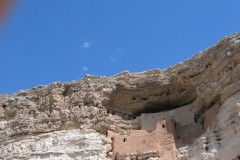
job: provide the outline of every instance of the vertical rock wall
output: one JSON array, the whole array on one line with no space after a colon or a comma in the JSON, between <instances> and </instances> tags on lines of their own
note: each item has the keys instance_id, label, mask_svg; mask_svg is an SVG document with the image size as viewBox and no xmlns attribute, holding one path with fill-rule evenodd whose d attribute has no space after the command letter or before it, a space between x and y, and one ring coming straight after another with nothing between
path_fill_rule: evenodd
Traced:
<instances>
[{"instance_id":1,"label":"vertical rock wall","mask_svg":"<svg viewBox=\"0 0 240 160\"><path fill-rule=\"evenodd\" d=\"M124 72L111 77L104 77L87 75L81 80L68 83L57 82L44 87L44 85L10 95L0 95L0 159L50 159L54 160L69 159L99 160L104 159L130 159L167 160L171 159L188 160L200 159L205 160L231 160L240 159L240 123L239 119L240 111L240 33L235 34L224 38L215 45L196 55L190 59L164 70L152 70L140 73L134 73ZM126 148L120 149L125 143L129 144Z\"/></svg>"}]
</instances>

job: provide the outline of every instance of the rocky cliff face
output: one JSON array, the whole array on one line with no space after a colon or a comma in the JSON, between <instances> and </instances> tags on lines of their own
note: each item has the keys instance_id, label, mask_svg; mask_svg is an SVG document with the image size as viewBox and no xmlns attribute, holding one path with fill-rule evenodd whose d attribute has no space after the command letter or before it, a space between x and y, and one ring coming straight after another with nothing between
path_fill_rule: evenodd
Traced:
<instances>
[{"instance_id":1,"label":"rocky cliff face","mask_svg":"<svg viewBox=\"0 0 240 160\"><path fill-rule=\"evenodd\" d=\"M240 33L223 38L214 46L197 54L190 59L164 70L152 70L140 73L134 73L124 72L112 77L104 77L87 75L81 80L68 83L56 83L46 86L41 86L9 95L0 95L0 159L44 159L48 160L73 159L92 160L115 159L119 160L123 159L174 160L236 160L240 159Z\"/></svg>"}]
</instances>

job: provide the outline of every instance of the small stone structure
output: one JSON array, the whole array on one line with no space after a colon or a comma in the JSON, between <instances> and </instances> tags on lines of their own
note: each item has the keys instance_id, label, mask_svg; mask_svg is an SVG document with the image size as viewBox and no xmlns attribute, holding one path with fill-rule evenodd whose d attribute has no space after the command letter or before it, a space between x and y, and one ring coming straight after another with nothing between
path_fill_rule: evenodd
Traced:
<instances>
[{"instance_id":1,"label":"small stone structure","mask_svg":"<svg viewBox=\"0 0 240 160\"><path fill-rule=\"evenodd\" d=\"M171 157L172 160L176 159L176 153L177 149L193 142L196 138L200 136L207 127L215 121L211 118L211 114L216 113L216 107L214 110L214 107L205 114L202 118L203 123L196 123L193 110L194 106L190 105L186 105L186 106L172 110L163 112L151 113L144 113L132 120L138 123L141 129L135 130L131 130L126 134L121 134L108 131L107 135L112 141L112 155L114 155L116 159L123 159L130 156L130 159L139 159L142 154L147 155L151 157L160 157L163 159L167 159Z\"/></svg>"},{"instance_id":2,"label":"small stone structure","mask_svg":"<svg viewBox=\"0 0 240 160\"><path fill-rule=\"evenodd\" d=\"M155 157L153 156L162 157L167 157L173 159L175 159L176 151L175 141L176 137L175 125L175 121L171 119L167 119L169 120L164 120L157 122L156 127L156 129L150 132L149 132L145 130L131 130L129 134L127 135L122 135L114 133L110 131L108 132L108 136L112 138L113 144L113 151L117 158L118 157L122 155L138 155L141 153L151 153L155 154L158 153L158 155L151 155L151 154L148 156Z\"/></svg>"}]
</instances>

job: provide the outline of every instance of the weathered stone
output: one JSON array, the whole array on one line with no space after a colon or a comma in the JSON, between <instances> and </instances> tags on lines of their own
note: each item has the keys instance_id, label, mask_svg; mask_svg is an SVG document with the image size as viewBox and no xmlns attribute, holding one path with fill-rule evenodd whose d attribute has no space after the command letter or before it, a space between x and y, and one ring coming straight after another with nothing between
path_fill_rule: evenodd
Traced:
<instances>
[{"instance_id":1,"label":"weathered stone","mask_svg":"<svg viewBox=\"0 0 240 160\"><path fill-rule=\"evenodd\" d=\"M197 54L190 59L164 70L153 70L140 73L134 73L124 72L111 77L104 77L87 75L81 80L68 83L56 82L47 86L40 86L14 94L0 96L0 159L7 159L84 159L88 160L109 159L135 159L162 160L177 159L181 160L196 159L208 160L213 159L226 160L239 159L240 153L240 74L240 34L236 33L223 39L214 46Z\"/></svg>"}]
</instances>

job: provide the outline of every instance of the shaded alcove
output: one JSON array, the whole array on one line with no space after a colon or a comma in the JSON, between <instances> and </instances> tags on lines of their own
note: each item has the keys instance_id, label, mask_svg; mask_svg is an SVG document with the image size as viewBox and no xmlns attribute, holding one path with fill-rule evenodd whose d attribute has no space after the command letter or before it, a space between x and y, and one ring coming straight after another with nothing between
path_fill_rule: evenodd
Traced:
<instances>
[{"instance_id":1,"label":"shaded alcove","mask_svg":"<svg viewBox=\"0 0 240 160\"><path fill-rule=\"evenodd\" d=\"M147 82L140 85L136 84L135 88L128 88L120 84L116 85L116 90L112 95L109 101L105 106L113 112L119 112L122 114L135 115L139 115L142 113L153 113L170 110L192 103L196 98L196 87L190 83L180 84L182 83L174 82L167 84L163 84L158 81L153 82Z\"/></svg>"}]
</instances>

